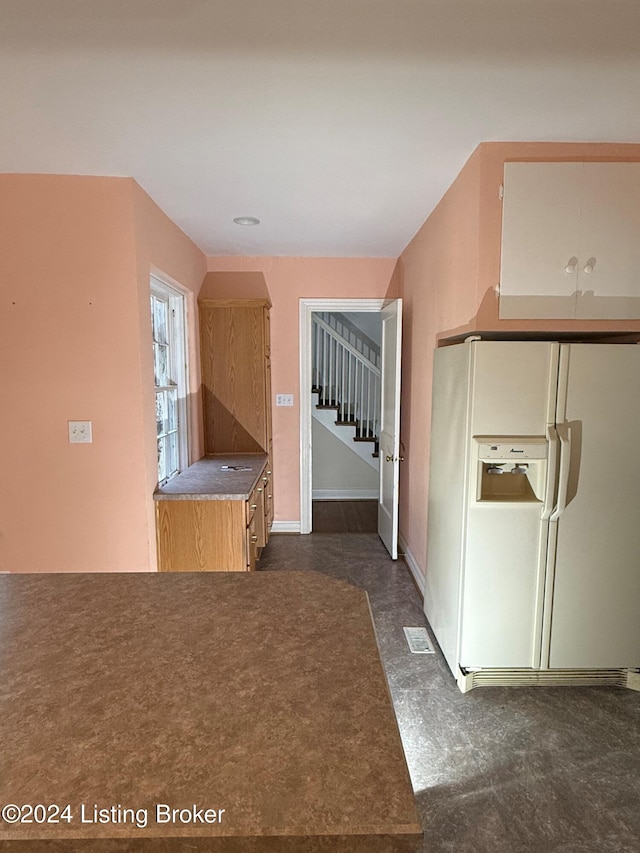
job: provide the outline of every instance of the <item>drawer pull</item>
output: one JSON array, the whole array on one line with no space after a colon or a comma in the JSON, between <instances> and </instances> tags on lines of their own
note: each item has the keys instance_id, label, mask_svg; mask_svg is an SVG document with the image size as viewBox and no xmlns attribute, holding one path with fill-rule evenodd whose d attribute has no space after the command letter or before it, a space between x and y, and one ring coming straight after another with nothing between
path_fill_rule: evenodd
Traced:
<instances>
[{"instance_id":1,"label":"drawer pull","mask_svg":"<svg viewBox=\"0 0 640 853\"><path fill-rule=\"evenodd\" d=\"M259 487L258 489L257 487L257 492L260 493L262 493L263 489L263 487Z\"/></svg>"},{"instance_id":2,"label":"drawer pull","mask_svg":"<svg viewBox=\"0 0 640 853\"><path fill-rule=\"evenodd\" d=\"M266 497L268 497L268 499L272 499L272 495L270 494Z\"/></svg>"},{"instance_id":3,"label":"drawer pull","mask_svg":"<svg viewBox=\"0 0 640 853\"><path fill-rule=\"evenodd\" d=\"M263 479L263 482L267 483L269 478L265 476L265 477L261 478Z\"/></svg>"},{"instance_id":4,"label":"drawer pull","mask_svg":"<svg viewBox=\"0 0 640 853\"><path fill-rule=\"evenodd\" d=\"M252 537L251 535L251 542L257 542L258 538L258 536L257 535L253 535Z\"/></svg>"},{"instance_id":5,"label":"drawer pull","mask_svg":"<svg viewBox=\"0 0 640 853\"><path fill-rule=\"evenodd\" d=\"M257 508L257 504L251 504L250 507L251 510L256 510Z\"/></svg>"}]
</instances>

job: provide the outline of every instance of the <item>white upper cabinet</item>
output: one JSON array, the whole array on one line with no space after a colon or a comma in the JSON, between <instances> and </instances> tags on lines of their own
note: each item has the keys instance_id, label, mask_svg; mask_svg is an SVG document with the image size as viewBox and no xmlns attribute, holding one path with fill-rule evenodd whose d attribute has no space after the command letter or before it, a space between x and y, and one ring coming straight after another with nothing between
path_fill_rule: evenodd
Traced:
<instances>
[{"instance_id":1,"label":"white upper cabinet","mask_svg":"<svg viewBox=\"0 0 640 853\"><path fill-rule=\"evenodd\" d=\"M640 163L517 162L505 164L500 295L500 318L640 319Z\"/></svg>"}]
</instances>

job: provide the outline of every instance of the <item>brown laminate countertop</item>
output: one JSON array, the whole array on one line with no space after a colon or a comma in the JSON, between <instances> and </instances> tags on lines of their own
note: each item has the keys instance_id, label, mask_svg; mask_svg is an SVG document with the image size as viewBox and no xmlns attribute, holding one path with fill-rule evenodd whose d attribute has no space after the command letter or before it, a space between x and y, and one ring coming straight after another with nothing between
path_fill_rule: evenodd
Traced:
<instances>
[{"instance_id":1,"label":"brown laminate countertop","mask_svg":"<svg viewBox=\"0 0 640 853\"><path fill-rule=\"evenodd\" d=\"M0 852L88 851L95 853L118 851L254 853L335 853L406 853L420 849L422 836L400 738L374 634L366 592L311 572L264 573L70 574L0 575L0 804L30 805L70 809L59 823L12 823L0 819ZM194 811L215 814L215 824L189 817ZM163 823L165 808L187 810Z\"/></svg>"},{"instance_id":2,"label":"brown laminate countertop","mask_svg":"<svg viewBox=\"0 0 640 853\"><path fill-rule=\"evenodd\" d=\"M247 500L268 460L267 454L227 454L204 457L193 464L183 472L174 477L163 486L157 488L154 494L154 500Z\"/></svg>"}]
</instances>

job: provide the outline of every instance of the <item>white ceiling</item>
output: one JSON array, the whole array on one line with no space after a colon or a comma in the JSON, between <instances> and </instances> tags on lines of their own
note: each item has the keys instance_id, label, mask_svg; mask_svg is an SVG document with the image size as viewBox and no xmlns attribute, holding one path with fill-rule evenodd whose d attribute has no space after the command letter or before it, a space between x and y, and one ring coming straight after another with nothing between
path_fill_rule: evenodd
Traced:
<instances>
[{"instance_id":1,"label":"white ceiling","mask_svg":"<svg viewBox=\"0 0 640 853\"><path fill-rule=\"evenodd\" d=\"M0 0L0 171L133 176L177 224L209 255L397 256L429 214L477 144L486 140L640 141L640 0L111 0ZM257 215L263 224L249 228L231 223L238 215Z\"/></svg>"}]
</instances>

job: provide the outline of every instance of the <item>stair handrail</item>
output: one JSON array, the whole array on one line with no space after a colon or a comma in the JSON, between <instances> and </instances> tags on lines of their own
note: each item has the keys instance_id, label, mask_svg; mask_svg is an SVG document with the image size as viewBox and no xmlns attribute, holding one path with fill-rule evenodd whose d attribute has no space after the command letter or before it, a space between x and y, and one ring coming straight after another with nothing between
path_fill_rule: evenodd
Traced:
<instances>
[{"instance_id":1,"label":"stair handrail","mask_svg":"<svg viewBox=\"0 0 640 853\"><path fill-rule=\"evenodd\" d=\"M341 336L325 321L318 317L313 316L313 322L327 331L331 337L347 350L370 370L380 378L381 372L380 368Z\"/></svg>"},{"instance_id":2,"label":"stair handrail","mask_svg":"<svg viewBox=\"0 0 640 853\"><path fill-rule=\"evenodd\" d=\"M317 315L331 326L341 338L353 344L357 350L372 362L378 366L380 365L380 346L354 324L344 314L336 312L323 312Z\"/></svg>"}]
</instances>

